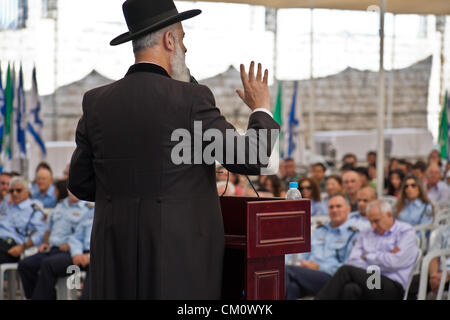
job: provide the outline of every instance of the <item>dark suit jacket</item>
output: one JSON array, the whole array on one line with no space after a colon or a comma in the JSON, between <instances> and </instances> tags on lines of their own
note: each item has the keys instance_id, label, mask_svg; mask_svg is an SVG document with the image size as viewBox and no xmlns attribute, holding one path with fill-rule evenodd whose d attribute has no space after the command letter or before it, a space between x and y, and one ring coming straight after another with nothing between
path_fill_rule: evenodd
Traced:
<instances>
[{"instance_id":1,"label":"dark suit jacket","mask_svg":"<svg viewBox=\"0 0 450 320\"><path fill-rule=\"evenodd\" d=\"M183 128L193 133L193 120L201 120L203 129L216 128L222 132L228 129L235 129L221 115L210 90L205 86L173 80L162 67L151 64L139 64L132 66L124 78L113 83L87 92L83 99L83 115L79 121L76 133L77 147L72 157L69 178L69 190L82 200L95 201L95 213L91 240L90 293L92 299L220 299L224 238L223 225L215 178L215 164L187 164L175 165L171 160L171 150L179 142L170 140L174 129ZM249 119L249 128L279 129L278 125L266 112L254 112ZM252 165L228 165L229 170L258 175L262 162ZM270 150L271 142L266 146Z\"/></svg>"}]
</instances>

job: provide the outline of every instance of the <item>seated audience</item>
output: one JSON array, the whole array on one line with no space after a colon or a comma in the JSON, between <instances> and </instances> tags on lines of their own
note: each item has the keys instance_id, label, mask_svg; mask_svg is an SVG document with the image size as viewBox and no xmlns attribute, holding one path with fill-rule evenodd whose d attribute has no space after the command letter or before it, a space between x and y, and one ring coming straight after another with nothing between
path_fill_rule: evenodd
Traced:
<instances>
[{"instance_id":1,"label":"seated audience","mask_svg":"<svg viewBox=\"0 0 450 320\"><path fill-rule=\"evenodd\" d=\"M410 173L412 166L408 161L404 159L400 159L398 165L397 164L397 169L401 170L405 176Z\"/></svg>"},{"instance_id":2,"label":"seated audience","mask_svg":"<svg viewBox=\"0 0 450 320\"><path fill-rule=\"evenodd\" d=\"M365 167L358 167L353 171L357 172L360 178L361 184L361 188L369 186L373 188L375 188L375 187L370 178L368 169Z\"/></svg>"},{"instance_id":3,"label":"seated audience","mask_svg":"<svg viewBox=\"0 0 450 320\"><path fill-rule=\"evenodd\" d=\"M387 194L391 196L398 197L400 193L401 186L404 179L405 175L402 170L396 169L389 173L387 189Z\"/></svg>"},{"instance_id":4,"label":"seated audience","mask_svg":"<svg viewBox=\"0 0 450 320\"><path fill-rule=\"evenodd\" d=\"M67 184L67 180L61 180L54 182L54 192L57 202L58 203L67 198L69 194L68 193Z\"/></svg>"},{"instance_id":5,"label":"seated audience","mask_svg":"<svg viewBox=\"0 0 450 320\"><path fill-rule=\"evenodd\" d=\"M428 198L434 203L445 201L450 201L450 190L445 182L441 181L442 177L440 167L436 164L431 164L427 169L426 173L426 177L427 183L426 182L427 192Z\"/></svg>"},{"instance_id":6,"label":"seated audience","mask_svg":"<svg viewBox=\"0 0 450 320\"><path fill-rule=\"evenodd\" d=\"M45 233L43 242L38 248L39 252L20 261L18 267L19 274L21 278L25 295L27 299L31 298L38 279L38 274L42 263L45 259L63 252L69 251L68 241L70 237L74 232L79 223L84 220L84 215L88 214L90 208L86 203L77 199L73 194L69 192L69 196L56 206L49 216L49 224L48 229Z\"/></svg>"},{"instance_id":7,"label":"seated audience","mask_svg":"<svg viewBox=\"0 0 450 320\"><path fill-rule=\"evenodd\" d=\"M430 245L429 252L439 250L450 249L450 225L446 225L437 229L436 234L435 241ZM429 281L428 285L430 290L436 294L440 285L441 279L443 275L442 271L440 267L440 261L439 256L430 261L429 270ZM446 263L447 273L446 277L444 290L449 291L450 269L450 258L447 258Z\"/></svg>"},{"instance_id":8,"label":"seated audience","mask_svg":"<svg viewBox=\"0 0 450 320\"><path fill-rule=\"evenodd\" d=\"M264 185L263 187L267 190L272 193L274 197L283 197L283 199L286 195L286 192L282 189L281 180L275 175L269 175L265 180Z\"/></svg>"},{"instance_id":9,"label":"seated audience","mask_svg":"<svg viewBox=\"0 0 450 320\"><path fill-rule=\"evenodd\" d=\"M395 220L390 206L387 202L380 200L375 200L368 205L367 216L373 228L360 231L358 237L345 266L340 267L334 275L315 297L319 300L367 300L380 299L389 300L402 299L409 278L414 266L418 253L418 249L416 245L416 236L414 230L409 224ZM368 272L368 268L376 266L381 275L378 279L375 273Z\"/></svg>"},{"instance_id":10,"label":"seated audience","mask_svg":"<svg viewBox=\"0 0 450 320\"><path fill-rule=\"evenodd\" d=\"M344 165L347 164L351 164L351 166L353 169L357 167L357 159L356 155L355 155L351 153L348 153L343 156L342 161Z\"/></svg>"},{"instance_id":11,"label":"seated audience","mask_svg":"<svg viewBox=\"0 0 450 320\"><path fill-rule=\"evenodd\" d=\"M293 158L287 158L283 161L284 165L284 174L285 175L281 176L282 184L283 189L288 190L289 188L289 183L297 181L299 177L296 171L297 169L296 164Z\"/></svg>"},{"instance_id":12,"label":"seated audience","mask_svg":"<svg viewBox=\"0 0 450 320\"><path fill-rule=\"evenodd\" d=\"M320 215L327 215L327 209L323 205L321 201L320 195L320 191L319 187L315 181L311 178L302 178L298 180L298 188L303 198L310 199L311 207L311 216Z\"/></svg>"},{"instance_id":13,"label":"seated audience","mask_svg":"<svg viewBox=\"0 0 450 320\"><path fill-rule=\"evenodd\" d=\"M54 191L53 179L51 170L49 166L39 165L36 172L36 176L35 183L32 187L30 191L33 199L40 201L45 208L54 208L56 204L56 199Z\"/></svg>"},{"instance_id":14,"label":"seated audience","mask_svg":"<svg viewBox=\"0 0 450 320\"><path fill-rule=\"evenodd\" d=\"M342 181L341 177L337 175L331 175L327 177L326 186L326 191L327 195L326 199L323 200L323 204L325 208L328 208L328 199L330 199L333 195L342 193L343 192Z\"/></svg>"},{"instance_id":15,"label":"seated audience","mask_svg":"<svg viewBox=\"0 0 450 320\"><path fill-rule=\"evenodd\" d=\"M371 227L370 223L366 215L366 210L369 203L377 199L377 195L375 190L371 187L364 187L358 191L358 211L350 213L349 218L349 224L355 227L361 231L367 229Z\"/></svg>"},{"instance_id":16,"label":"seated audience","mask_svg":"<svg viewBox=\"0 0 450 320\"><path fill-rule=\"evenodd\" d=\"M412 171L411 169L412 174L418 178L424 183L427 181L425 181L426 163L422 161L417 161L412 167Z\"/></svg>"},{"instance_id":17,"label":"seated audience","mask_svg":"<svg viewBox=\"0 0 450 320\"><path fill-rule=\"evenodd\" d=\"M41 209L29 199L29 193L28 184L24 178L20 177L15 177L11 179L9 191L11 195L11 203L5 215L0 218L0 264L5 263L13 263L18 261L25 249L33 246L37 246L41 244L47 227L45 220L45 216Z\"/></svg>"},{"instance_id":18,"label":"seated audience","mask_svg":"<svg viewBox=\"0 0 450 320\"><path fill-rule=\"evenodd\" d=\"M311 167L311 178L319 185L320 191L321 192L325 192L326 184L326 179L325 175L326 169L325 165L319 162L318 163L314 163Z\"/></svg>"},{"instance_id":19,"label":"seated audience","mask_svg":"<svg viewBox=\"0 0 450 320\"><path fill-rule=\"evenodd\" d=\"M9 206L9 200L10 200L8 195L10 180L11 180L11 176L10 174L6 172L2 172L0 175L0 216L4 216Z\"/></svg>"},{"instance_id":20,"label":"seated audience","mask_svg":"<svg viewBox=\"0 0 450 320\"><path fill-rule=\"evenodd\" d=\"M376 166L376 162L377 154L375 151L369 151L366 156L367 162L369 167L371 165Z\"/></svg>"},{"instance_id":21,"label":"seated audience","mask_svg":"<svg viewBox=\"0 0 450 320\"><path fill-rule=\"evenodd\" d=\"M328 209L330 220L329 222L318 227L313 234L311 238L311 251L301 255L301 260L297 261L298 265L290 265L286 266L286 299L297 299L309 295L315 295L327 283L338 268L345 262L351 251L358 232L356 228L349 226L347 218L350 211L350 207L347 199L342 195L336 194L329 199L329 207Z\"/></svg>"},{"instance_id":22,"label":"seated audience","mask_svg":"<svg viewBox=\"0 0 450 320\"><path fill-rule=\"evenodd\" d=\"M395 215L398 220L409 223L413 227L418 225L429 224L433 222L433 208L431 203L427 196L427 195L421 182L415 175L408 175L404 180L396 205Z\"/></svg>"},{"instance_id":23,"label":"seated audience","mask_svg":"<svg viewBox=\"0 0 450 320\"><path fill-rule=\"evenodd\" d=\"M33 290L32 300L50 300L56 298L55 285L59 277L64 277L68 275L67 271L69 266L75 265L80 267L80 269L86 271L87 273L82 292L81 299L84 300L89 298L89 279L90 247L90 242L94 212L94 208L91 208L78 224L73 234L69 237L67 242L69 250L55 254L43 260L41 266L35 289Z\"/></svg>"},{"instance_id":24,"label":"seated audience","mask_svg":"<svg viewBox=\"0 0 450 320\"><path fill-rule=\"evenodd\" d=\"M355 211L358 209L357 204L357 194L361 187L361 183L360 178L357 172L353 171L349 171L345 173L344 173L342 177L343 181L343 185L344 191L348 198L350 202L351 206L351 211Z\"/></svg>"}]
</instances>

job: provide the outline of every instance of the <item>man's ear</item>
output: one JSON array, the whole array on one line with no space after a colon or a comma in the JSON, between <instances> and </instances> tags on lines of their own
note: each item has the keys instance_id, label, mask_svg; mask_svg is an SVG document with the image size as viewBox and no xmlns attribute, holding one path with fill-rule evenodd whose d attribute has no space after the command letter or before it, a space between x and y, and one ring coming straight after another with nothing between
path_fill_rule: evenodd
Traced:
<instances>
[{"instance_id":1,"label":"man's ear","mask_svg":"<svg viewBox=\"0 0 450 320\"><path fill-rule=\"evenodd\" d=\"M172 33L171 31L168 31L164 33L163 40L164 46L166 50L170 51L174 51L175 49L175 38Z\"/></svg>"}]
</instances>

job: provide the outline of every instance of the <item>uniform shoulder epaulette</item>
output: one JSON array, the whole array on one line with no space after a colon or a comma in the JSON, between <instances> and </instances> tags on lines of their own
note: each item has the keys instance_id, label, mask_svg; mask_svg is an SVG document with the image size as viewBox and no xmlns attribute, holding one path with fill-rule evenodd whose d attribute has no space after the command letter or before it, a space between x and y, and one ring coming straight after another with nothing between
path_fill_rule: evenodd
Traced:
<instances>
[{"instance_id":1,"label":"uniform shoulder epaulette","mask_svg":"<svg viewBox=\"0 0 450 320\"><path fill-rule=\"evenodd\" d=\"M353 226L349 226L348 229L355 232L358 232L359 230L357 227Z\"/></svg>"},{"instance_id":2,"label":"uniform shoulder epaulette","mask_svg":"<svg viewBox=\"0 0 450 320\"><path fill-rule=\"evenodd\" d=\"M317 222L317 227L315 228L320 228L325 227L325 224L322 222Z\"/></svg>"},{"instance_id":3,"label":"uniform shoulder epaulette","mask_svg":"<svg viewBox=\"0 0 450 320\"><path fill-rule=\"evenodd\" d=\"M85 205L87 208L91 209L95 207L95 204L90 202L86 202Z\"/></svg>"},{"instance_id":4,"label":"uniform shoulder epaulette","mask_svg":"<svg viewBox=\"0 0 450 320\"><path fill-rule=\"evenodd\" d=\"M41 211L39 212L44 213L43 207L42 209L37 203L32 203L31 206L34 211Z\"/></svg>"}]
</instances>

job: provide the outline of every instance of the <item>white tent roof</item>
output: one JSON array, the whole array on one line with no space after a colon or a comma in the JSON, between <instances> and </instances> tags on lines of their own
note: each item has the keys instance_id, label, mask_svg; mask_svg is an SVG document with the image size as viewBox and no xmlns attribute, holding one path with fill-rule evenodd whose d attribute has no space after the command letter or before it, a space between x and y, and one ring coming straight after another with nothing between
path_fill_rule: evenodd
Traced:
<instances>
[{"instance_id":1,"label":"white tent roof","mask_svg":"<svg viewBox=\"0 0 450 320\"><path fill-rule=\"evenodd\" d=\"M424 14L445 15L450 14L450 0L386 0L386 12L401 14ZM338 9L347 10L366 10L371 6L378 5L378 0L314 0L313 3L314 8ZM237 3L255 5L260 5L273 8L310 8L311 0L200 0L207 2L214 2Z\"/></svg>"}]
</instances>

